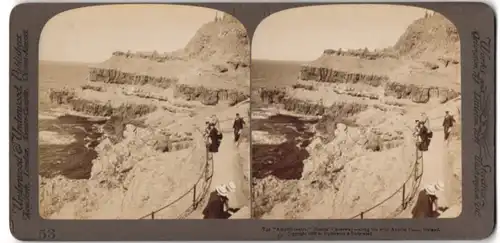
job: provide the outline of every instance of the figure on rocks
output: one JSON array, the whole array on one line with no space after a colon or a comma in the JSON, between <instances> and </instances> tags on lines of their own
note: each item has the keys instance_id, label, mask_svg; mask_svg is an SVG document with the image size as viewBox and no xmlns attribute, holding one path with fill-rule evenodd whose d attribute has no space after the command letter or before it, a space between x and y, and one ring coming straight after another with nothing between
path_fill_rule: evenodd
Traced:
<instances>
[{"instance_id":1,"label":"figure on rocks","mask_svg":"<svg viewBox=\"0 0 500 243\"><path fill-rule=\"evenodd\" d=\"M445 141L448 140L449 136L451 132L451 128L452 128L455 122L455 120L452 115L449 114L449 111L445 111L445 115L442 126L443 126L444 130L444 139Z\"/></svg>"},{"instance_id":2,"label":"figure on rocks","mask_svg":"<svg viewBox=\"0 0 500 243\"><path fill-rule=\"evenodd\" d=\"M220 185L211 193L207 204L203 211L204 219L228 219L231 215L231 210L228 205L229 201L228 197L230 193L234 192L236 188L234 183L230 182L229 185L223 185L225 184Z\"/></svg>"},{"instance_id":3,"label":"figure on rocks","mask_svg":"<svg viewBox=\"0 0 500 243\"><path fill-rule=\"evenodd\" d=\"M438 193L441 193L444 189L443 184L439 182L439 183L429 185L419 192L416 203L411 212L413 218L436 218L441 214L437 211L441 210L444 211L445 209L440 208L438 202L438 197L439 199Z\"/></svg>"},{"instance_id":4,"label":"figure on rocks","mask_svg":"<svg viewBox=\"0 0 500 243\"><path fill-rule=\"evenodd\" d=\"M239 138L240 138L243 127L245 123L245 121L240 117L239 113L236 113L236 115L235 119L233 123L234 137L234 142L237 143L239 142Z\"/></svg>"}]
</instances>

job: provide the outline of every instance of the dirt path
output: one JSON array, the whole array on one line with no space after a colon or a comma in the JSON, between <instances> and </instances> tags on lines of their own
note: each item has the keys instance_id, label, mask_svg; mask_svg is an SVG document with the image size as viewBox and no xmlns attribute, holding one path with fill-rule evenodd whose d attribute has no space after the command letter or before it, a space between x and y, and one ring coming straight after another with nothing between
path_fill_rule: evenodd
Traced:
<instances>
[{"instance_id":1,"label":"dirt path","mask_svg":"<svg viewBox=\"0 0 500 243\"><path fill-rule=\"evenodd\" d=\"M245 183L243 171L239 162L239 154L236 146L233 140L233 132L224 132L222 142L218 152L213 155L214 170L211 184L209 192L215 191L216 187L222 184L226 184L231 181L234 182L237 188L235 194L230 197L230 207L242 208L248 205L243 188L248 187L247 183ZM203 217L202 212L207 202L205 199L199 206L197 210L196 210L187 217L189 219L202 219ZM222 127L222 130L227 130L227 127ZM206 194L209 196L210 192Z\"/></svg>"},{"instance_id":2,"label":"dirt path","mask_svg":"<svg viewBox=\"0 0 500 243\"><path fill-rule=\"evenodd\" d=\"M452 168L448 168L448 160L447 156L448 152L448 143L444 139L444 134L440 119L430 120L431 131L434 133L428 151L423 152L423 174L419 189L417 193L428 185L433 183L442 182L444 185L445 192L439 202L440 206L449 206L450 201L449 200L450 197L446 189L451 187ZM400 216L404 218L411 218L411 211L414 205L415 201L412 201L407 208Z\"/></svg>"},{"instance_id":3,"label":"dirt path","mask_svg":"<svg viewBox=\"0 0 500 243\"><path fill-rule=\"evenodd\" d=\"M428 151L423 152L423 174L420 189L422 189L429 184L436 183L440 181L444 183L445 158L447 151L445 146L443 130L439 121L435 120L431 120L431 130L433 133L433 137L430 145Z\"/></svg>"}]
</instances>

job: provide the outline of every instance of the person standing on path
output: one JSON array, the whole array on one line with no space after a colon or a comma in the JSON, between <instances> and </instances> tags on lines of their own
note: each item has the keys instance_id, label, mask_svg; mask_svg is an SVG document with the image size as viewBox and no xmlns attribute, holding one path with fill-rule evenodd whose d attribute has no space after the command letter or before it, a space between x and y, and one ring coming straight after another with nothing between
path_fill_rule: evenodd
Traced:
<instances>
[{"instance_id":1,"label":"person standing on path","mask_svg":"<svg viewBox=\"0 0 500 243\"><path fill-rule=\"evenodd\" d=\"M438 206L438 197L436 194L443 191L443 186L440 182L436 184L431 184L427 186L422 190L418 193L417 201L411 212L412 214L412 218L437 218L439 215L438 210L442 209Z\"/></svg>"},{"instance_id":2,"label":"person standing on path","mask_svg":"<svg viewBox=\"0 0 500 243\"><path fill-rule=\"evenodd\" d=\"M216 153L218 152L221 140L220 133L216 128L216 126L212 123L210 123L210 127L208 136L209 138L209 144L208 149L210 153Z\"/></svg>"},{"instance_id":3,"label":"person standing on path","mask_svg":"<svg viewBox=\"0 0 500 243\"><path fill-rule=\"evenodd\" d=\"M215 114L211 116L211 122L220 133L221 131L220 124L219 120Z\"/></svg>"},{"instance_id":4,"label":"person standing on path","mask_svg":"<svg viewBox=\"0 0 500 243\"><path fill-rule=\"evenodd\" d=\"M233 123L234 137L234 141L235 143L239 143L239 139L241 135L242 130L245 123L243 119L243 118L240 117L239 113L236 113L236 115L235 119Z\"/></svg>"},{"instance_id":5,"label":"person standing on path","mask_svg":"<svg viewBox=\"0 0 500 243\"><path fill-rule=\"evenodd\" d=\"M230 213L226 212L225 208L228 202L228 191L225 185L219 185L214 191L210 193L209 199L207 204L203 211L204 219L226 219L230 217Z\"/></svg>"},{"instance_id":6,"label":"person standing on path","mask_svg":"<svg viewBox=\"0 0 500 243\"><path fill-rule=\"evenodd\" d=\"M442 126L443 126L444 130L444 140L447 141L451 132L451 128L454 126L455 120L449 113L449 111L445 111L445 115Z\"/></svg>"},{"instance_id":7,"label":"person standing on path","mask_svg":"<svg viewBox=\"0 0 500 243\"><path fill-rule=\"evenodd\" d=\"M225 184L220 185L211 193L207 204L203 211L204 219L226 219L230 217L232 209L229 206L229 194L234 192L236 188L234 183L230 182L229 185L223 185Z\"/></svg>"}]
</instances>

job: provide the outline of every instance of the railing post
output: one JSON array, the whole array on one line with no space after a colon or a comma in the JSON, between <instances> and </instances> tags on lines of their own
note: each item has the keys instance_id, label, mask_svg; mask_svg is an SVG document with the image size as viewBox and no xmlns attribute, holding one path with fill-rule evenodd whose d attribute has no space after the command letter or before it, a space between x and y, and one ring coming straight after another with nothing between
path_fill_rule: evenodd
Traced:
<instances>
[{"instance_id":1,"label":"railing post","mask_svg":"<svg viewBox=\"0 0 500 243\"><path fill-rule=\"evenodd\" d=\"M402 196L402 208L405 209L406 209L405 196L406 181L403 185Z\"/></svg>"},{"instance_id":2,"label":"railing post","mask_svg":"<svg viewBox=\"0 0 500 243\"><path fill-rule=\"evenodd\" d=\"M364 217L364 212L361 212L360 217L362 220Z\"/></svg>"},{"instance_id":3,"label":"railing post","mask_svg":"<svg viewBox=\"0 0 500 243\"><path fill-rule=\"evenodd\" d=\"M154 219L154 216L155 212L152 212L151 215L151 219L155 220Z\"/></svg>"},{"instance_id":4,"label":"railing post","mask_svg":"<svg viewBox=\"0 0 500 243\"><path fill-rule=\"evenodd\" d=\"M196 203L196 185L198 184L195 184L193 188L193 203L192 201L193 205L193 207L195 210L197 206Z\"/></svg>"}]
</instances>

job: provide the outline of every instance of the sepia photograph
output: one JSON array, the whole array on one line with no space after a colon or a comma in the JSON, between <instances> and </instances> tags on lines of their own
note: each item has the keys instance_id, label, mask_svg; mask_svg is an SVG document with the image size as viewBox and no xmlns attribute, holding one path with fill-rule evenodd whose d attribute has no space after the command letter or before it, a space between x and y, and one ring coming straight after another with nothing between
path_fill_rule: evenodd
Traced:
<instances>
[{"instance_id":1,"label":"sepia photograph","mask_svg":"<svg viewBox=\"0 0 500 243\"><path fill-rule=\"evenodd\" d=\"M456 218L462 211L460 42L459 35L455 25L438 12L416 7L392 5L343 4L301 7L277 12L264 19L258 26L252 39L251 108L252 150L251 155L252 217L259 219L375 219L408 218Z\"/></svg>"},{"instance_id":2,"label":"sepia photograph","mask_svg":"<svg viewBox=\"0 0 500 243\"><path fill-rule=\"evenodd\" d=\"M250 54L249 40L244 26L230 14L207 8L177 5L128 4L124 5L107 5L78 8L59 13L47 22L40 37L38 128L39 205L41 217L45 219L227 219L250 217Z\"/></svg>"}]
</instances>

